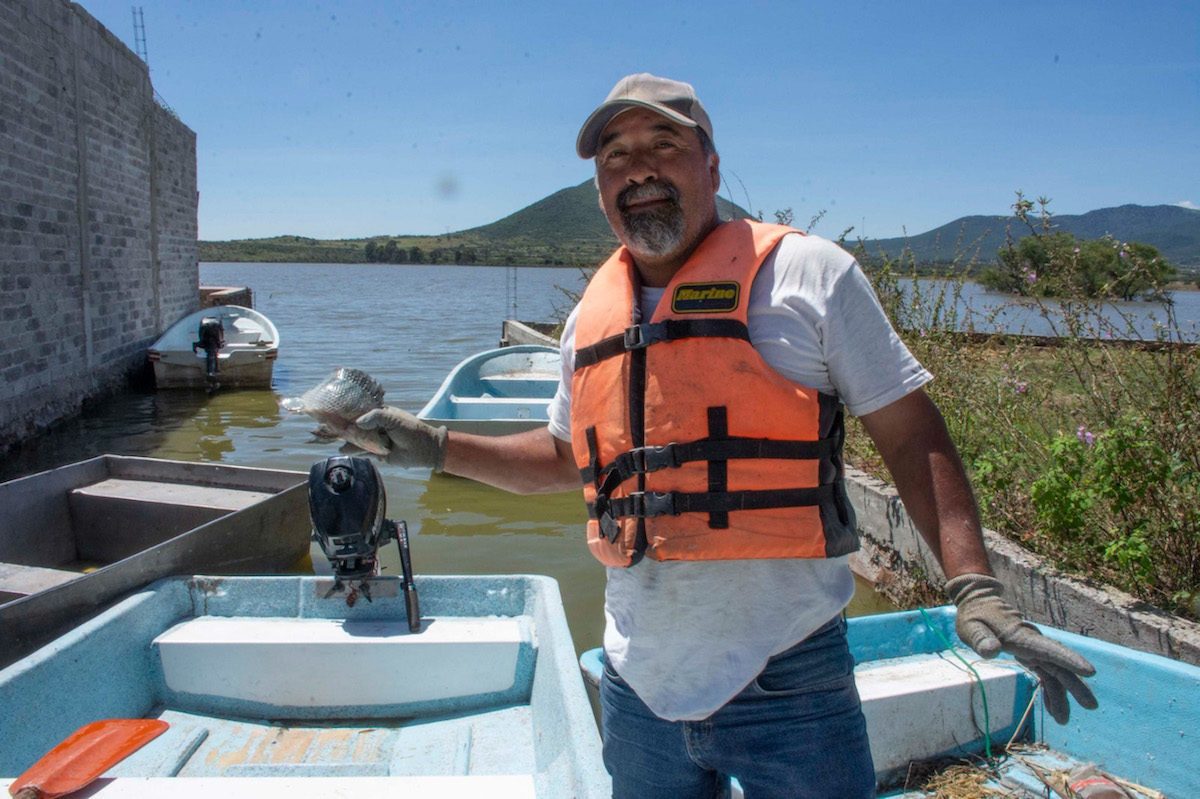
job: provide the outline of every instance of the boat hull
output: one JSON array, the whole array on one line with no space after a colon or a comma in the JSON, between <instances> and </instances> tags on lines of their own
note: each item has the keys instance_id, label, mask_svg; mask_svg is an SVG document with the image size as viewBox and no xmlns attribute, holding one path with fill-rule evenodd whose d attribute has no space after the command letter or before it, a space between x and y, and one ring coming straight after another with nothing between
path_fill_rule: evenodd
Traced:
<instances>
[{"instance_id":1,"label":"boat hull","mask_svg":"<svg viewBox=\"0 0 1200 799\"><path fill-rule=\"evenodd\" d=\"M278 356L279 334L273 323L264 315L250 308L233 305L220 305L194 312L173 325L148 349L148 357L154 368L156 387L162 389L211 389L218 386L229 388L270 388L275 360ZM211 380L207 371L207 355L203 349L197 349L198 331L202 320L220 320L224 340L216 355L216 374Z\"/></svg>"},{"instance_id":2,"label":"boat hull","mask_svg":"<svg viewBox=\"0 0 1200 799\"><path fill-rule=\"evenodd\" d=\"M224 354L229 356L219 362L217 381L222 388L270 389L273 376L273 369L277 353L276 349L261 352ZM160 389L206 389L210 383L206 371L204 354L175 353L172 360L153 360L156 387Z\"/></svg>"},{"instance_id":3,"label":"boat hull","mask_svg":"<svg viewBox=\"0 0 1200 799\"><path fill-rule=\"evenodd\" d=\"M267 573L284 571L309 553L310 534L304 473L297 472L108 455L0 484L0 506L6 509L0 530L0 664L12 662L131 590L168 575L204 571L220 573Z\"/></svg>"},{"instance_id":4,"label":"boat hull","mask_svg":"<svg viewBox=\"0 0 1200 799\"><path fill-rule=\"evenodd\" d=\"M1095 676L1086 680L1100 702L1098 710L1089 711L1073 706L1068 725L1059 725L1046 714L1033 676L1007 655L986 662L962 644L954 630L955 608L948 607L857 617L848 620L848 641L857 665L854 674L864 709L880 797L924 797L925 792L905 792L904 780L923 769L912 765L949 760L978 761L989 749L1000 756L1011 739L1017 743L1009 755L994 762L991 787L1000 795L1029 798L1050 795L1036 772L1063 772L1090 762L1107 772L1170 796L1200 796L1200 771L1196 753L1200 732L1200 668L1043 625L1039 629L1085 656L1096 668ZM599 649L583 653L580 665L594 684L599 678L601 665ZM735 779L733 797L742 795ZM974 674L954 653L971 664Z\"/></svg>"},{"instance_id":5,"label":"boat hull","mask_svg":"<svg viewBox=\"0 0 1200 799\"><path fill-rule=\"evenodd\" d=\"M537 576L417 577L423 623L419 633L409 632L403 596L394 577L372 581L371 599L348 605L343 592L330 595L331 579L318 577L199 577L166 579L127 599L43 649L0 672L0 776L11 779L87 719L115 717L155 717L168 721L168 731L112 770L97 795L129 795L151 784L163 795L183 796L199 785L221 795L329 796L335 788L359 797L379 790L405 797L486 796L595 798L610 796L611 786L601 760L599 737L579 673L557 586L552 579Z\"/></svg>"},{"instance_id":6,"label":"boat hull","mask_svg":"<svg viewBox=\"0 0 1200 799\"><path fill-rule=\"evenodd\" d=\"M519 345L484 351L464 360L452 370L433 397L416 416L429 423L457 431L488 435L501 435L544 427L548 422L548 407L557 389L561 373L560 354L556 348L537 345Z\"/></svg>"}]
</instances>

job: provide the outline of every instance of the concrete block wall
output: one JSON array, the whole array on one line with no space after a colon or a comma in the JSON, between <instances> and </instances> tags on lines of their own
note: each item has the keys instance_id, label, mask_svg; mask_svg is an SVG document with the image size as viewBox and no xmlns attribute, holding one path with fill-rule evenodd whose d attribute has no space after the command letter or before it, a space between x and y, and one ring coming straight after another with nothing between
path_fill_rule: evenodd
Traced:
<instances>
[{"instance_id":1,"label":"concrete block wall","mask_svg":"<svg viewBox=\"0 0 1200 799\"><path fill-rule=\"evenodd\" d=\"M122 384L127 374L143 362L147 345L168 325L198 306L195 134L155 101L146 65L79 5L62 0L0 0L0 451L79 409L83 401Z\"/></svg>"},{"instance_id":2,"label":"concrete block wall","mask_svg":"<svg viewBox=\"0 0 1200 799\"><path fill-rule=\"evenodd\" d=\"M992 570L1005 586L1008 598L1027 620L1200 666L1200 624L1159 610L1109 586L1091 584L1060 572L1039 557L993 531L984 530ZM853 469L847 469L847 491L856 512L863 548L849 558L854 571L875 584L885 595L900 596L930 586L940 589L946 580L933 554L917 532L892 485ZM949 601L938 596L939 604Z\"/></svg>"}]
</instances>

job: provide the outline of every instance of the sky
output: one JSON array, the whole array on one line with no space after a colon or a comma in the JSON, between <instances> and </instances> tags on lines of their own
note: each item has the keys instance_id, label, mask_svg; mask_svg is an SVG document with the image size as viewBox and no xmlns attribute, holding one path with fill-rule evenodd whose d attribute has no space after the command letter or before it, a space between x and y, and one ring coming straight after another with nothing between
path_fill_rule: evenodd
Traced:
<instances>
[{"instance_id":1,"label":"sky","mask_svg":"<svg viewBox=\"0 0 1200 799\"><path fill-rule=\"evenodd\" d=\"M802 229L823 212L813 232L835 238L850 227L852 237L882 238L921 233L968 214L1007 215L1017 193L1050 199L1053 213L1074 214L1123 204L1200 206L1200 4L1192 0L1005 2L753 2L606 0L601 3L396 0L82 0L82 6L134 50L133 4L142 9L151 79L160 97L197 134L200 239L220 240L293 234L321 238L444 233L487 224L592 176L592 165L573 152L578 128L622 76L643 71L692 83L712 119L723 179L722 195L771 221L776 210L790 208Z\"/></svg>"}]
</instances>

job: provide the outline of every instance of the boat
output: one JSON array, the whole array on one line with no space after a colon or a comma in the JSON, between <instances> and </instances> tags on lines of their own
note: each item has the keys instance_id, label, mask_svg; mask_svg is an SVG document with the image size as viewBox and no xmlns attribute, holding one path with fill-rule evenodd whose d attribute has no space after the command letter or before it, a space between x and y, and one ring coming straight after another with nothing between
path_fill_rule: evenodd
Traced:
<instances>
[{"instance_id":1,"label":"boat","mask_svg":"<svg viewBox=\"0 0 1200 799\"><path fill-rule=\"evenodd\" d=\"M977 764L992 794L1026 799L1073 795L1057 781L1090 764L1136 797L1200 797L1200 667L1038 624L1039 630L1084 655L1097 669L1087 681L1099 701L1099 709L1089 711L1073 706L1068 724L1058 725L1045 713L1034 677L1008 655L985 661L960 642L954 631L954 606L850 618L847 637L857 664L855 675L867 723L880 797L925 797L929 793L905 788L906 779L933 764L965 761ZM583 653L579 663L590 682L597 684L601 671L601 651L597 648ZM983 786L977 786L971 796L984 796ZM734 779L733 796L740 796L740 787Z\"/></svg>"},{"instance_id":2,"label":"boat","mask_svg":"<svg viewBox=\"0 0 1200 799\"><path fill-rule=\"evenodd\" d=\"M251 308L234 305L219 305L194 312L171 326L148 350L149 361L153 364L156 387L161 389L182 388L204 388L210 390L219 387L254 388L270 388L274 363L278 356L279 334L275 326L266 316Z\"/></svg>"},{"instance_id":3,"label":"boat","mask_svg":"<svg viewBox=\"0 0 1200 799\"><path fill-rule=\"evenodd\" d=\"M169 575L203 572L232 573L267 573L284 571L309 554L311 533L304 491L305 474L299 472L113 455L104 455L0 484L0 652L0 665L10 663L124 594Z\"/></svg>"},{"instance_id":4,"label":"boat","mask_svg":"<svg viewBox=\"0 0 1200 799\"><path fill-rule=\"evenodd\" d=\"M370 579L369 597L352 602L329 576L197 576L160 580L0 672L0 786L5 787L80 726L98 719L147 718L165 720L168 730L114 767L89 789L88 796L376 797L602 798L612 795L595 721L578 667L557 584L543 576L417 576L414 589L421 597L416 625L408 623L408 588L391 576Z\"/></svg>"},{"instance_id":5,"label":"boat","mask_svg":"<svg viewBox=\"0 0 1200 799\"><path fill-rule=\"evenodd\" d=\"M544 426L548 423L547 409L557 389L561 374L560 352L557 348L539 345L517 345L487 350L465 359L451 371L433 397L416 416L435 426L443 425L451 430L490 435L513 433Z\"/></svg>"}]
</instances>

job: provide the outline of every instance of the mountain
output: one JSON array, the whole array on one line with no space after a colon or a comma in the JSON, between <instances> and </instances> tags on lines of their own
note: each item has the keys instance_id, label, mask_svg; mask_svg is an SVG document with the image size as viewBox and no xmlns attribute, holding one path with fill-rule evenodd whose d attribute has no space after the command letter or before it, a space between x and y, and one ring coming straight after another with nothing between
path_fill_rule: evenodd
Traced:
<instances>
[{"instance_id":1,"label":"mountain","mask_svg":"<svg viewBox=\"0 0 1200 799\"><path fill-rule=\"evenodd\" d=\"M398 263L444 263L594 266L604 261L618 244L598 203L598 192L591 178L575 186L563 189L495 222L462 231L435 236L378 236L367 239L317 240L291 236L223 242L200 242L200 261L252 261L349 263L375 261ZM723 219L744 218L751 216L741 207L718 196L718 211ZM384 248L390 248L389 255L383 255Z\"/></svg>"},{"instance_id":2,"label":"mountain","mask_svg":"<svg viewBox=\"0 0 1200 799\"><path fill-rule=\"evenodd\" d=\"M560 190L496 222L453 233L428 236L377 236L366 239L321 240L292 236L219 242L201 241L199 248L201 261L252 261L354 263L368 262L551 265L597 265L618 245L598 204L597 191L591 180ZM1176 206L1123 206L1052 218L1055 229L1068 231L1080 238L1100 238L1109 233L1124 241L1138 241L1156 246L1173 265L1200 269L1200 211ZM883 252L895 258L908 246L918 263L951 262L958 254L960 262L994 262L1010 227L1014 239L1029 234L1010 217L966 216L928 232L906 238L870 239L858 243L869 257ZM718 209L723 219L750 217L743 208L718 196ZM846 245L853 248L856 242L847 239Z\"/></svg>"},{"instance_id":3,"label":"mountain","mask_svg":"<svg viewBox=\"0 0 1200 799\"><path fill-rule=\"evenodd\" d=\"M1200 267L1200 211L1172 205L1141 206L1131 204L1096 210L1080 215L1052 216L1053 230L1072 233L1076 238L1095 239L1110 235L1122 241L1137 241L1155 246L1173 264L1183 267ZM918 263L949 262L960 256L960 262L966 264L973 256L977 262L995 263L997 252L1004 247L1008 231L1016 240L1031 232L1011 217L966 216L928 232L906 238L870 239L861 243L869 256L883 252L894 258L907 246Z\"/></svg>"}]
</instances>

